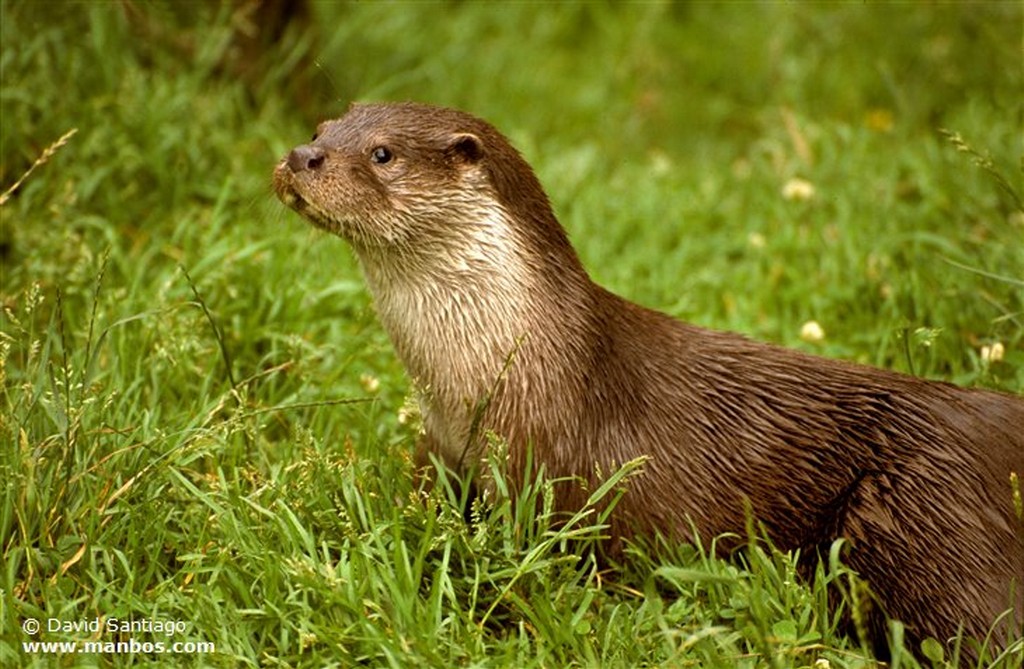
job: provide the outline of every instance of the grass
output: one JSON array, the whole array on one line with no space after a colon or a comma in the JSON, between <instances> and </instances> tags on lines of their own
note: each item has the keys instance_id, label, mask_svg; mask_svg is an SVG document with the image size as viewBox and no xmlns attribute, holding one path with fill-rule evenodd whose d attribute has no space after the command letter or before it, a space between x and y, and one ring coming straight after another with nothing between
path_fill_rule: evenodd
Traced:
<instances>
[{"instance_id":1,"label":"grass","mask_svg":"<svg viewBox=\"0 0 1024 669\"><path fill-rule=\"evenodd\" d=\"M1020 393L1024 387L1024 214L1021 210L1019 6L1012 3L959 6L571 4L558 7L367 3L313 6L314 21L297 20L257 51L245 51L245 7L3 2L0 26L0 192L32 173L0 203L0 379L0 546L0 666L125 666L144 661L171 666L564 666L873 667L870 651L840 634L826 604L828 587L857 588L835 552L810 584L795 578L794 559L760 542L735 562L709 558L709 547L678 546L656 559L638 547L621 574L602 572L588 556L600 522L594 511L557 530L543 510L551 489L543 479L520 501L475 507L467 524L452 493L420 494L410 480L415 420L402 420L409 384L374 316L356 264L342 242L317 234L272 198L268 179L274 161L352 99L417 99L461 107L488 118L510 135L536 168L587 267L599 282L630 298L697 323L920 375ZM171 635L44 630L36 640L214 642L215 653L25 653L23 620L91 621L97 619L180 621L187 631ZM893 624L893 667L917 664ZM932 667L955 661L955 649L928 646ZM801 327L813 319L825 333L818 342L800 339ZM981 355L999 343L1003 358ZM1021 666L1009 653L995 664Z\"/></svg>"}]
</instances>

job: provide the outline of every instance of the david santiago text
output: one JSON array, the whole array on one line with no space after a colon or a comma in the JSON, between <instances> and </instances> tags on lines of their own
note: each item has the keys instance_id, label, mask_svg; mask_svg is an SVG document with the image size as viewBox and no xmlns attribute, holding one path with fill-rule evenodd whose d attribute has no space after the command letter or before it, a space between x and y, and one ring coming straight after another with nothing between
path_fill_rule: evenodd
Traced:
<instances>
[{"instance_id":1,"label":"david santiago text","mask_svg":"<svg viewBox=\"0 0 1024 669\"><path fill-rule=\"evenodd\" d=\"M66 621L56 618L46 618L46 632L83 632L96 633L103 632L112 634L117 633L138 633L161 634L168 637L185 633L189 626L185 621L177 620L123 619L112 618L102 619L98 617L91 620Z\"/></svg>"}]
</instances>

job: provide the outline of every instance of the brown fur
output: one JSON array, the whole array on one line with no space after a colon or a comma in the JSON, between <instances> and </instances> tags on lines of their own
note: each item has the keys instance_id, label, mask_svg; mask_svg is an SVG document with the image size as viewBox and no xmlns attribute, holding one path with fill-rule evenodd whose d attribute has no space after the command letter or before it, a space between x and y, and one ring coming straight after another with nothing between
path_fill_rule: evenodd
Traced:
<instances>
[{"instance_id":1,"label":"brown fur","mask_svg":"<svg viewBox=\"0 0 1024 669\"><path fill-rule=\"evenodd\" d=\"M611 517L612 544L638 534L691 538L691 526L704 538L744 531L747 502L780 548L815 555L840 536L850 540L849 564L869 582L888 614L907 623L910 639L954 637L959 627L982 638L998 614L1015 606L1017 625L1024 619L1024 523L1014 515L1009 476L1024 473L1024 401L1017 397L928 381L860 365L822 358L683 323L615 296L590 282L530 167L493 126L461 112L415 104L354 105L341 120L324 123L314 143L295 148L275 170L274 185L281 199L318 225L348 239L359 256L383 322L402 360L423 392L426 446L463 471L483 455L480 426L508 439L510 472L521 472L528 443L551 477L575 476L593 486L597 476L639 456L650 456L639 485L632 486ZM562 509L576 508L587 498L583 487L565 483L557 492ZM388 148L389 160L379 164L370 159L378 146ZM480 423L473 414L485 406ZM1020 631L1002 629L1001 638Z\"/></svg>"}]
</instances>

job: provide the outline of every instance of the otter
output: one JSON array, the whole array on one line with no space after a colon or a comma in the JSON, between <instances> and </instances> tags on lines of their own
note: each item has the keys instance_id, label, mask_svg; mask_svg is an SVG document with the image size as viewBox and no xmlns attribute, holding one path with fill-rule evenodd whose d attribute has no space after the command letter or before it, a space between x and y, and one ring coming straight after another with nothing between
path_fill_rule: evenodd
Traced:
<instances>
[{"instance_id":1,"label":"otter","mask_svg":"<svg viewBox=\"0 0 1024 669\"><path fill-rule=\"evenodd\" d=\"M1024 523L1015 510L1013 475L1024 476L1024 399L1007 394L959 387L809 354L682 322L618 296L591 282L531 167L494 126L464 112L415 103L353 104L342 118L322 123L312 141L292 149L273 171L276 195L314 225L345 239L357 254L381 322L421 395L424 433L419 449L462 473L478 465L486 449L485 431L493 431L507 442L510 477L524 471L528 448L550 477L573 479L556 487L556 506L567 511L580 507L603 474L642 455L649 460L609 517L610 553L628 538L660 536L683 541L744 533L751 510L778 548L816 557L841 537L851 544L847 562L870 586L886 614L903 622L911 642L966 634L983 638L1000 614L1013 609L994 632L1002 644L1019 634L1024 615ZM875 611L868 625L884 643L885 618Z\"/></svg>"}]
</instances>

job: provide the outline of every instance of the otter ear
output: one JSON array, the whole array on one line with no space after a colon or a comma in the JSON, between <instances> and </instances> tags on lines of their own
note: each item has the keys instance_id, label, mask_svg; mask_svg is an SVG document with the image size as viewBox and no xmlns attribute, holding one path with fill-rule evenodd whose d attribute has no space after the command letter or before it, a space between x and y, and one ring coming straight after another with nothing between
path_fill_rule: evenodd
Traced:
<instances>
[{"instance_id":1,"label":"otter ear","mask_svg":"<svg viewBox=\"0 0 1024 669\"><path fill-rule=\"evenodd\" d=\"M446 150L447 155L456 161L471 164L481 161L484 154L484 148L481 140L477 135L470 133L453 133L448 139Z\"/></svg>"}]
</instances>

